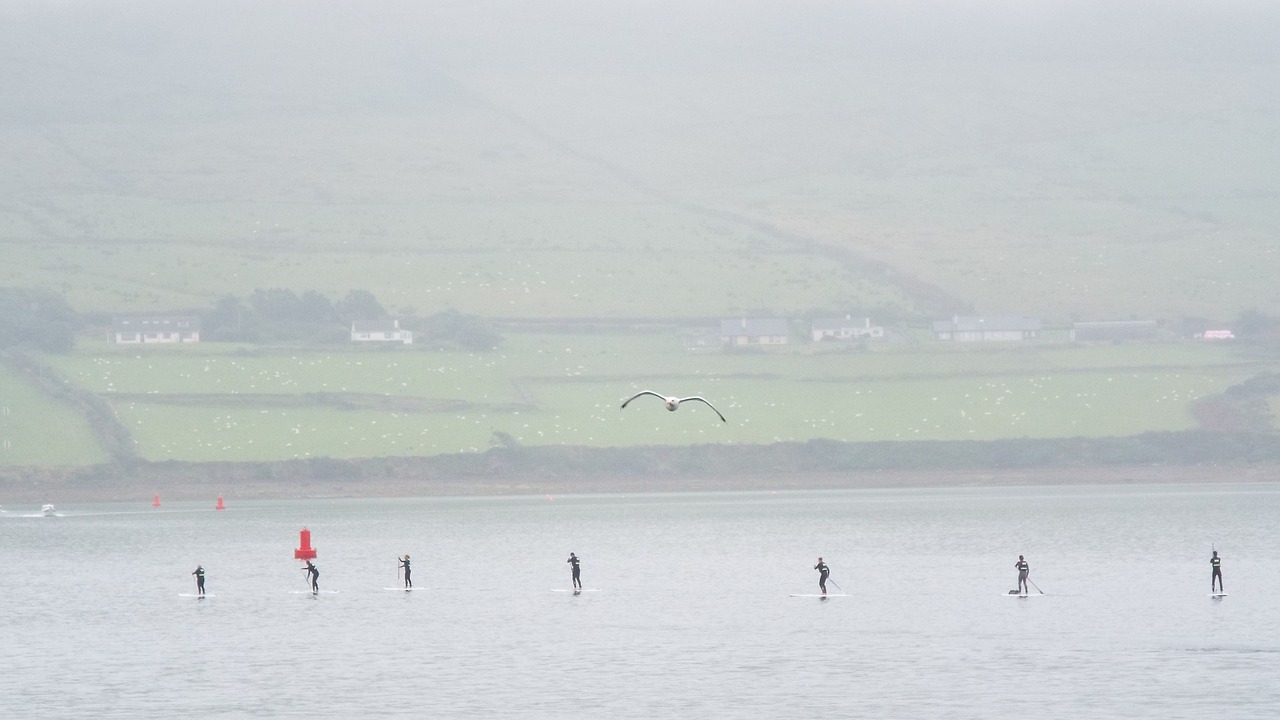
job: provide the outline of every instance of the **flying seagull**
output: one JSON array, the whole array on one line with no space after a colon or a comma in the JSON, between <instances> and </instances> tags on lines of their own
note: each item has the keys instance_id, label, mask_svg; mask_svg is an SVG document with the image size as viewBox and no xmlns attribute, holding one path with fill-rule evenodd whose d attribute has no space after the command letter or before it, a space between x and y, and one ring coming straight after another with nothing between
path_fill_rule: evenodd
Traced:
<instances>
[{"instance_id":1,"label":"flying seagull","mask_svg":"<svg viewBox=\"0 0 1280 720\"><path fill-rule=\"evenodd\" d=\"M701 402L711 408L720 418L723 422L727 422L722 414L709 402L705 398L698 396L694 396L682 398L664 396L654 392L646 390L638 393L624 402L621 407L624 408L633 400L639 397L647 395L653 396L663 400L667 409L674 412L682 402L692 401Z\"/></svg>"}]
</instances>

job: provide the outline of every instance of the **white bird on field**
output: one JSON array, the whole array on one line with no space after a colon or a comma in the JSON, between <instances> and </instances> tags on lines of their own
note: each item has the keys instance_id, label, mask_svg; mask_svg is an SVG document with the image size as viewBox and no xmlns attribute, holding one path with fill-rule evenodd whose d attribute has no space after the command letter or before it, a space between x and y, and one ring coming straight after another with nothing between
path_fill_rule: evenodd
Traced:
<instances>
[{"instance_id":1,"label":"white bird on field","mask_svg":"<svg viewBox=\"0 0 1280 720\"><path fill-rule=\"evenodd\" d=\"M682 402L694 401L704 403L713 410L720 418L723 422L727 422L722 414L708 401L704 398L699 396L694 396L682 398L664 396L652 391L646 391L640 392L628 399L620 407L624 409L630 402L642 396L648 395L656 397L664 401L667 410L675 412Z\"/></svg>"}]
</instances>

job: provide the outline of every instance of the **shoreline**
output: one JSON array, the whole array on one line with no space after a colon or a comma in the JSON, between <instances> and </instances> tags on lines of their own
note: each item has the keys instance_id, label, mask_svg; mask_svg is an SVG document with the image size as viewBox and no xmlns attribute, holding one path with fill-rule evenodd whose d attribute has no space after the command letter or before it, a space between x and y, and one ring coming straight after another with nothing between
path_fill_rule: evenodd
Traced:
<instances>
[{"instance_id":1,"label":"shoreline","mask_svg":"<svg viewBox=\"0 0 1280 720\"><path fill-rule=\"evenodd\" d=\"M442 497L693 492L786 491L846 489L872 489L1161 484L1263 483L1280 482L1280 465L1233 467L1209 466L1145 466L964 470L898 470L716 476L596 476L530 477L382 478L290 480L228 480L224 485L208 480L198 483L169 481L156 483L135 479L94 483L86 481L34 483L0 482L0 505L103 502L150 502L158 494L162 501L215 501L220 495L228 502L249 499L281 499Z\"/></svg>"}]
</instances>

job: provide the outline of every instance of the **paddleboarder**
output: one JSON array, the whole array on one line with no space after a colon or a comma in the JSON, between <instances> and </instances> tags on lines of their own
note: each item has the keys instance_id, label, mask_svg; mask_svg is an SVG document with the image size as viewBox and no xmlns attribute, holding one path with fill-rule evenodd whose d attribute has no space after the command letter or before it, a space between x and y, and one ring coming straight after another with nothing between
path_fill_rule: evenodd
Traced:
<instances>
[{"instance_id":1,"label":"paddleboarder","mask_svg":"<svg viewBox=\"0 0 1280 720\"><path fill-rule=\"evenodd\" d=\"M1029 591L1027 587L1029 572L1029 565L1023 556L1019 554L1019 558L1015 565L1018 571L1018 589L1017 594L1027 594Z\"/></svg>"},{"instance_id":2,"label":"paddleboarder","mask_svg":"<svg viewBox=\"0 0 1280 720\"><path fill-rule=\"evenodd\" d=\"M197 593L200 597L205 595L205 571L201 564L191 574L196 577L197 587Z\"/></svg>"},{"instance_id":3,"label":"paddleboarder","mask_svg":"<svg viewBox=\"0 0 1280 720\"><path fill-rule=\"evenodd\" d=\"M318 569L311 560L307 560L303 571L309 573L310 579L310 584L313 594L318 594L318 577L319 573Z\"/></svg>"},{"instance_id":4,"label":"paddleboarder","mask_svg":"<svg viewBox=\"0 0 1280 720\"><path fill-rule=\"evenodd\" d=\"M403 570L404 585L406 589L412 588L411 576L410 557L407 553L400 560L400 566Z\"/></svg>"},{"instance_id":5,"label":"paddleboarder","mask_svg":"<svg viewBox=\"0 0 1280 720\"><path fill-rule=\"evenodd\" d=\"M819 585L823 596L827 595L826 582L828 578L830 570L821 557L819 557L814 569L820 571Z\"/></svg>"},{"instance_id":6,"label":"paddleboarder","mask_svg":"<svg viewBox=\"0 0 1280 720\"><path fill-rule=\"evenodd\" d=\"M575 590L581 590L580 573L580 561L572 551L567 561L572 567L572 583Z\"/></svg>"},{"instance_id":7,"label":"paddleboarder","mask_svg":"<svg viewBox=\"0 0 1280 720\"><path fill-rule=\"evenodd\" d=\"M1211 582L1211 593L1216 585L1218 593L1225 593L1222 582L1221 561L1218 552L1214 550L1210 561L1212 569Z\"/></svg>"}]
</instances>

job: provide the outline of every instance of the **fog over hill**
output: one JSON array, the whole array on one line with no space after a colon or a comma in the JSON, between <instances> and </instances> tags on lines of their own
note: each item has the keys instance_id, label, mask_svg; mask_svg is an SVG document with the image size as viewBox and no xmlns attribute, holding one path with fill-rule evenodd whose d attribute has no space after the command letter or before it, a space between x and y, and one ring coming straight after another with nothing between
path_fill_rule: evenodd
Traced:
<instances>
[{"instance_id":1,"label":"fog over hill","mask_svg":"<svg viewBox=\"0 0 1280 720\"><path fill-rule=\"evenodd\" d=\"M1249 308L1280 311L1274 280L1280 267L1280 10L1268 2L586 2L10 2L0 5L0 242L4 245L0 284L53 288L83 311L203 307L222 295L266 287L373 290L390 308L432 312L451 307L483 315L660 317L860 310L926 318L967 311L1023 313L1048 319L1201 316L1226 320Z\"/></svg>"}]
</instances>

